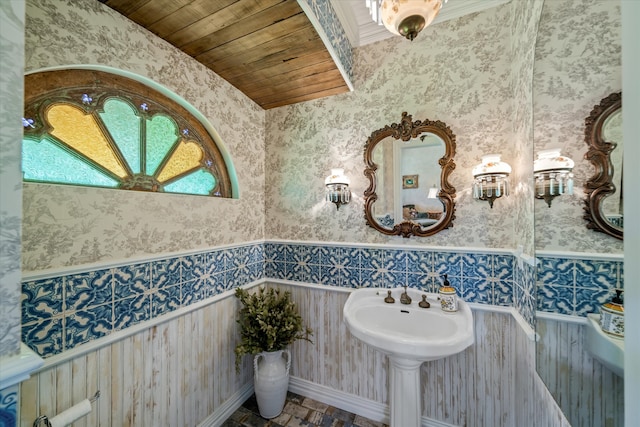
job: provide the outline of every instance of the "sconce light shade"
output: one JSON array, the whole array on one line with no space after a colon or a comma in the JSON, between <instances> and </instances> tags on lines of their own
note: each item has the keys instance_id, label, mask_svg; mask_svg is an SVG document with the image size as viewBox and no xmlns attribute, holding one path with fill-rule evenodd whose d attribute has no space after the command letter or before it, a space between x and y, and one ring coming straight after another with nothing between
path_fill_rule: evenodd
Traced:
<instances>
[{"instance_id":1,"label":"sconce light shade","mask_svg":"<svg viewBox=\"0 0 640 427\"><path fill-rule=\"evenodd\" d=\"M508 177L512 170L511 166L505 162L501 161L500 155L496 154L482 156L482 163L476 166L471 170L474 178L473 189L473 197L478 200L488 201L492 209L494 201L498 198L509 195L509 184Z\"/></svg>"},{"instance_id":2,"label":"sconce light shade","mask_svg":"<svg viewBox=\"0 0 640 427\"><path fill-rule=\"evenodd\" d=\"M544 199L550 208L552 200L556 197L564 194L573 195L573 175L572 170L574 166L574 161L566 156L562 156L558 148L543 150L538 153L537 158L534 163L535 197L539 199Z\"/></svg>"},{"instance_id":3,"label":"sconce light shade","mask_svg":"<svg viewBox=\"0 0 640 427\"><path fill-rule=\"evenodd\" d=\"M436 199L438 196L439 189L438 191L438 189L435 185L429 189L427 197L429 199Z\"/></svg>"},{"instance_id":4,"label":"sconce light shade","mask_svg":"<svg viewBox=\"0 0 640 427\"><path fill-rule=\"evenodd\" d=\"M396 35L400 35L410 40L414 39L422 29L429 25L438 14L442 6L443 0L365 0L367 6L370 10L371 15L374 21L381 23L392 33Z\"/></svg>"},{"instance_id":5,"label":"sconce light shade","mask_svg":"<svg viewBox=\"0 0 640 427\"><path fill-rule=\"evenodd\" d=\"M338 210L341 205L350 203L351 193L349 188L350 180L344 174L344 170L340 167L335 169L331 169L331 174L325 179L326 193L326 200L335 204Z\"/></svg>"}]
</instances>

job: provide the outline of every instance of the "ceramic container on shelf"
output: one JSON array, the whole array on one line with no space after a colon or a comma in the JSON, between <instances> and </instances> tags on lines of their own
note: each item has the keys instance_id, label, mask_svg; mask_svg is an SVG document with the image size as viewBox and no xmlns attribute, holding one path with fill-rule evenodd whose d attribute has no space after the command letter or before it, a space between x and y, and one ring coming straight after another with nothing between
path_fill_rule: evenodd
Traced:
<instances>
[{"instance_id":1,"label":"ceramic container on shelf","mask_svg":"<svg viewBox=\"0 0 640 427\"><path fill-rule=\"evenodd\" d=\"M603 331L608 334L615 337L624 337L624 310L623 301L621 297L623 290L621 289L616 289L616 295L611 301L606 303L601 306L600 326Z\"/></svg>"},{"instance_id":2,"label":"ceramic container on shelf","mask_svg":"<svg viewBox=\"0 0 640 427\"><path fill-rule=\"evenodd\" d=\"M268 419L277 417L282 411L285 404L289 381L289 375L291 360L291 356L289 350L281 350L270 352L263 352L254 356L254 386L256 398L260 414L263 418ZM283 356L283 355L286 355L286 363Z\"/></svg>"},{"instance_id":3,"label":"ceramic container on shelf","mask_svg":"<svg viewBox=\"0 0 640 427\"><path fill-rule=\"evenodd\" d=\"M455 288L451 286L446 274L443 277L443 283L439 290L439 297L441 305L441 309L446 312L456 312L458 309L457 297Z\"/></svg>"}]
</instances>

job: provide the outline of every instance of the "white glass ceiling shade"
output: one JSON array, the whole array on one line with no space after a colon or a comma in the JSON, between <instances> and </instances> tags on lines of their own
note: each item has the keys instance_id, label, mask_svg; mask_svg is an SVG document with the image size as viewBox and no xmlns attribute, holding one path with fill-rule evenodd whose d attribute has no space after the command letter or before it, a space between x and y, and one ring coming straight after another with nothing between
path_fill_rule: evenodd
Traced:
<instances>
[{"instance_id":1,"label":"white glass ceiling shade","mask_svg":"<svg viewBox=\"0 0 640 427\"><path fill-rule=\"evenodd\" d=\"M573 175L572 170L574 166L574 162L571 158L561 155L561 150L557 148L540 151L534 163L535 197L539 199L544 199L550 208L553 198L564 194L573 195Z\"/></svg>"},{"instance_id":2,"label":"white glass ceiling shade","mask_svg":"<svg viewBox=\"0 0 640 427\"><path fill-rule=\"evenodd\" d=\"M331 169L331 174L325 179L326 193L326 200L335 204L338 210L341 205L349 203L351 194L349 189L350 179L344 175L344 171L341 167L335 169Z\"/></svg>"},{"instance_id":3,"label":"white glass ceiling shade","mask_svg":"<svg viewBox=\"0 0 640 427\"><path fill-rule=\"evenodd\" d=\"M509 195L509 184L508 177L512 170L511 166L507 163L501 161L500 155L496 154L482 156L482 162L471 170L474 178L473 189L473 195L475 199L489 202L492 209L494 201L498 198Z\"/></svg>"},{"instance_id":4,"label":"white glass ceiling shade","mask_svg":"<svg viewBox=\"0 0 640 427\"><path fill-rule=\"evenodd\" d=\"M374 21L378 23L382 23L391 33L405 37L410 40L413 40L421 30L430 24L435 18L441 9L443 0L365 0L367 6L370 10L371 15Z\"/></svg>"}]
</instances>

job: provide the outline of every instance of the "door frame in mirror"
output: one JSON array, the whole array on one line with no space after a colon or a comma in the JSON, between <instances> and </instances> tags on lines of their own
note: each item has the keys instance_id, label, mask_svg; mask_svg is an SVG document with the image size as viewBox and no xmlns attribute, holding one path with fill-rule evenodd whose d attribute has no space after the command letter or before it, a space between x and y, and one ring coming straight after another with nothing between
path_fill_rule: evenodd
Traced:
<instances>
[{"instance_id":1,"label":"door frame in mirror","mask_svg":"<svg viewBox=\"0 0 640 427\"><path fill-rule=\"evenodd\" d=\"M619 239L623 239L623 229L614 225L606 219L602 211L602 203L604 199L616 191L613 181L613 166L611 161L610 154L617 146L616 142L605 141L603 135L603 125L609 117L621 109L622 93L617 91L602 99L599 105L594 106L589 117L585 118L585 141L590 148L585 155L585 159L589 160L595 168L595 173L585 184L585 211L584 218L587 222L587 228L608 234Z\"/></svg>"},{"instance_id":2,"label":"door frame in mirror","mask_svg":"<svg viewBox=\"0 0 640 427\"><path fill-rule=\"evenodd\" d=\"M454 158L456 147L456 138L448 125L441 121L423 120L412 121L412 116L403 111L400 123L393 123L373 132L366 142L364 150L364 157L365 167L364 174L369 180L369 185L364 194L364 205L365 217L367 225L386 235L401 235L406 238L413 236L424 237L433 235L444 229L451 227L455 218L455 203L456 191L449 181L449 176L455 168ZM422 133L432 133L441 138L445 146L445 154L438 161L441 168L440 181L440 189L437 196L444 206L444 217L439 221L428 227L423 227L418 223L406 220L399 223L395 223L392 228L385 228L375 220L373 213L373 205L378 198L376 191L376 172L378 165L373 162L372 153L377 144L388 137L404 141L419 137Z\"/></svg>"}]
</instances>

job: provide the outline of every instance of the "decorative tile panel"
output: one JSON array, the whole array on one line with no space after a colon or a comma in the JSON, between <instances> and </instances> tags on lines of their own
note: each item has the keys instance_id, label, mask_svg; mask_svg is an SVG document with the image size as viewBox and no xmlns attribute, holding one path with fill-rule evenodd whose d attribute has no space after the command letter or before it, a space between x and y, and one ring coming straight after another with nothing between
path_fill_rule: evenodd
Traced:
<instances>
[{"instance_id":1,"label":"decorative tile panel","mask_svg":"<svg viewBox=\"0 0 640 427\"><path fill-rule=\"evenodd\" d=\"M41 356L47 357L103 337L113 332L127 328L264 278L282 279L298 282L350 288L407 286L429 292L437 292L446 273L450 283L466 302L515 307L532 326L536 310L583 316L598 309L599 305L611 297L611 290L622 283L622 262L555 257L541 257L537 270L537 295L535 289L535 268L525 263L516 263L513 255L492 253L373 247L352 247L343 245L292 243L265 243L220 249L161 260L145 261L129 265L23 282L22 291L23 341Z\"/></svg>"},{"instance_id":2,"label":"decorative tile panel","mask_svg":"<svg viewBox=\"0 0 640 427\"><path fill-rule=\"evenodd\" d=\"M570 315L585 316L590 313L597 313L601 305L611 299L615 288L623 288L623 260L605 260L570 258L559 256L544 256L538 258L537 279L537 310Z\"/></svg>"},{"instance_id":3,"label":"decorative tile panel","mask_svg":"<svg viewBox=\"0 0 640 427\"><path fill-rule=\"evenodd\" d=\"M146 321L218 295L228 290L263 278L265 274L265 245L257 244L188 255L161 260L148 261L106 269L102 269L57 277L22 282L22 340L42 357L51 356Z\"/></svg>"}]
</instances>

